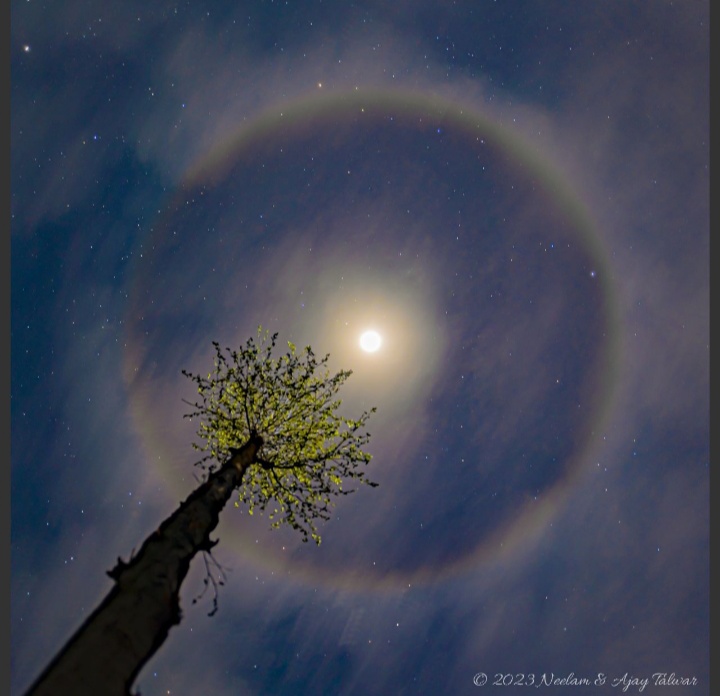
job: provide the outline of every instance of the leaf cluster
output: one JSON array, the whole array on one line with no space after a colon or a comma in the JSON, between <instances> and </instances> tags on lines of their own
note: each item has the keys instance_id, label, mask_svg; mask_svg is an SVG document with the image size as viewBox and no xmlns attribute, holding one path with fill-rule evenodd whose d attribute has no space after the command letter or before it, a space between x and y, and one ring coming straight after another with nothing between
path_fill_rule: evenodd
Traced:
<instances>
[{"instance_id":1,"label":"leaf cluster","mask_svg":"<svg viewBox=\"0 0 720 696\"><path fill-rule=\"evenodd\" d=\"M264 443L256 460L248 469L238 490L240 503L247 505L249 513L268 510L274 529L285 523L302 532L304 542L311 538L320 544L315 519L329 519L334 497L352 492L343 488L347 478L374 486L361 467L369 462L372 456L363 450L370 437L364 427L374 408L353 420L337 413L342 402L337 398L338 391L352 373L346 369L331 375L327 366L329 354L319 360L309 346L300 351L289 341L287 353L275 358L278 333L271 335L259 326L257 339L250 338L240 350L222 349L215 341L214 371L205 376L182 372L196 384L199 399L189 404L195 409L185 417L201 419L194 449L205 453L199 464L209 463L211 470L224 462L253 435L261 435Z\"/></svg>"}]
</instances>

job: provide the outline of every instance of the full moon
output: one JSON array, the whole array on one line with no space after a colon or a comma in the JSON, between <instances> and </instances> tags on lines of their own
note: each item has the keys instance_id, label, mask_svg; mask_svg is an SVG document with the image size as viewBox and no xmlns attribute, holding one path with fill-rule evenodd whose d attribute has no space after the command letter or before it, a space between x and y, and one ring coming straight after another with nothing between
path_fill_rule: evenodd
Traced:
<instances>
[{"instance_id":1,"label":"full moon","mask_svg":"<svg viewBox=\"0 0 720 696\"><path fill-rule=\"evenodd\" d=\"M376 332L371 330L363 333L360 337L360 345L363 350L367 352L375 352L380 348L382 341L381 336Z\"/></svg>"}]
</instances>

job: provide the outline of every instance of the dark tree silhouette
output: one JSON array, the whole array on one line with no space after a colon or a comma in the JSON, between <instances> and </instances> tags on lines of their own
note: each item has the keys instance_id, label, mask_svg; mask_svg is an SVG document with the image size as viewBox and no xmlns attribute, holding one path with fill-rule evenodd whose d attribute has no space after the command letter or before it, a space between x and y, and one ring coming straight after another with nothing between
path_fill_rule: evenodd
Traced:
<instances>
[{"instance_id":1,"label":"dark tree silhouette","mask_svg":"<svg viewBox=\"0 0 720 696\"><path fill-rule=\"evenodd\" d=\"M138 553L127 562L120 560L108 574L115 582L110 592L29 689L26 696L99 696L127 696L139 671L164 642L171 627L180 622L179 589L197 552L208 552L217 542L210 539L223 508L236 489L239 494L235 506L246 505L250 513L268 510L274 528L286 523L319 544L316 520L329 518L335 496L353 491L342 488L348 478L374 486L360 466L368 463L371 456L362 449L370 438L364 427L374 408L354 420L338 415L337 392L352 372L343 370L331 376L327 367L328 356L318 360L309 346L299 353L291 342L287 353L276 359L273 354L278 339L259 328L257 341L252 338L238 351L215 346L214 371L206 377L182 372L196 384L198 397L187 417L199 420L198 441L193 446L205 454L199 463L205 469L205 481L146 539Z\"/></svg>"}]
</instances>

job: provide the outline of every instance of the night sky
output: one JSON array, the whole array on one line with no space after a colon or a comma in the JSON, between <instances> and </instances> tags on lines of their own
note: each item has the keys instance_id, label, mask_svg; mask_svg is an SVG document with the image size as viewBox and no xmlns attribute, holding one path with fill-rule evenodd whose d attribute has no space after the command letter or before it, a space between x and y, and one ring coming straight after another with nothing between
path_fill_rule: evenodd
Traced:
<instances>
[{"instance_id":1,"label":"night sky","mask_svg":"<svg viewBox=\"0 0 720 696\"><path fill-rule=\"evenodd\" d=\"M134 683L144 696L195 694L458 694L525 690L529 687L492 685L498 679L606 678L604 685L544 687L547 692L709 694L709 271L709 2L631 1L292 2L186 3L13 0L11 33L11 583L12 693L20 695L113 585L104 572L132 553L203 476L191 445L197 425L183 418L196 392L180 370L205 373L212 367L213 341L238 348L261 326L331 359L331 368L354 370L342 393L344 414L353 417L372 406L369 476L381 485L341 498L317 546L229 504L222 516L213 555L227 576L213 617L211 591L201 598L205 566L197 556L182 590L183 620ZM358 337L371 328L384 339L376 353L363 353ZM654 684L657 672L697 682L693 687Z\"/></svg>"}]
</instances>

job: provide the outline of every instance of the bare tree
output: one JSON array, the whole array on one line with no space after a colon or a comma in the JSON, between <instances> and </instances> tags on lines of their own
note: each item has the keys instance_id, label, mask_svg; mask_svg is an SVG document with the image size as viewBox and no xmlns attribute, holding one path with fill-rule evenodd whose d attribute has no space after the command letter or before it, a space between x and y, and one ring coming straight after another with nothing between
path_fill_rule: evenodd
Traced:
<instances>
[{"instance_id":1,"label":"bare tree","mask_svg":"<svg viewBox=\"0 0 720 696\"><path fill-rule=\"evenodd\" d=\"M318 360L309 346L300 352L289 342L288 352L276 359L273 354L278 338L259 329L257 340L252 338L238 351L215 346L214 370L206 377L182 371L196 385L198 398L190 404L193 410L187 417L199 420L197 449L203 453L204 482L145 540L139 552L127 562L120 560L108 574L116 582L104 600L72 637L27 692L27 696L99 696L127 696L138 673L165 640L171 627L180 623L179 590L196 553L209 551L216 543L209 536L217 526L221 510L237 490L236 506L245 505L249 511L268 511L273 528L286 523L299 531L304 539L321 543L315 521L328 519L336 496L353 492L343 486L350 479L373 486L362 468L372 458L363 449L370 437L364 427L374 408L354 420L339 415L337 393L352 372L343 370L331 376L327 367L328 355Z\"/></svg>"}]
</instances>

